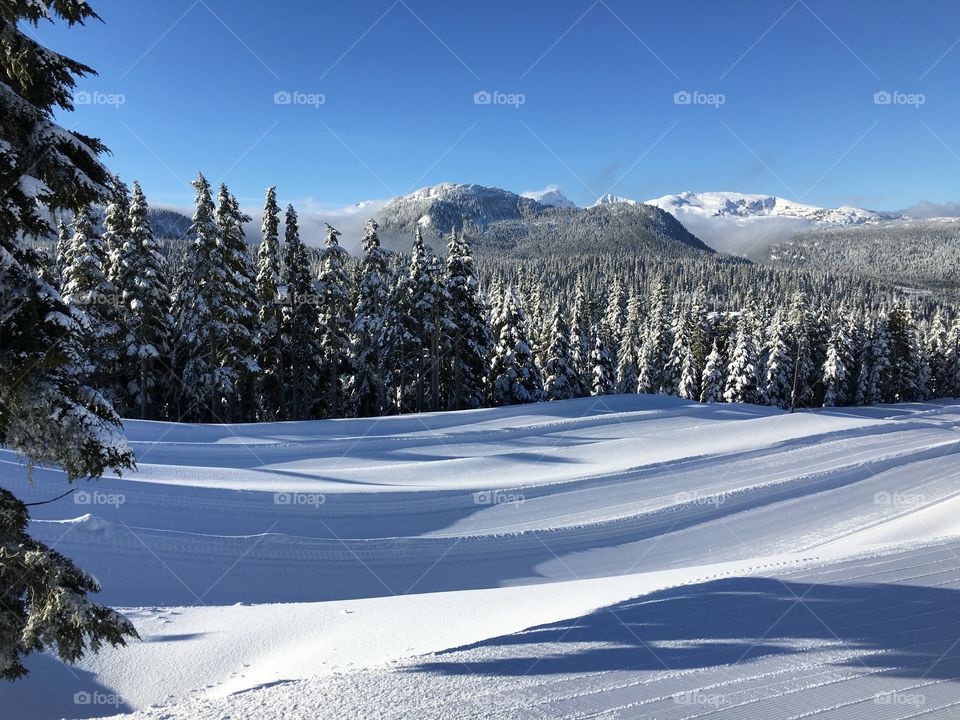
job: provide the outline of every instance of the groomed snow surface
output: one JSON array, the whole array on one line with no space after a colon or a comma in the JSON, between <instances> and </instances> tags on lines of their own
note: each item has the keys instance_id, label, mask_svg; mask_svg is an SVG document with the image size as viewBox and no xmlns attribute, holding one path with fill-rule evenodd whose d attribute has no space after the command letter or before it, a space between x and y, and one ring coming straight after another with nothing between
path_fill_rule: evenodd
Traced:
<instances>
[{"instance_id":1,"label":"groomed snow surface","mask_svg":"<svg viewBox=\"0 0 960 720\"><path fill-rule=\"evenodd\" d=\"M960 709L960 402L790 413L754 406L700 405L666 397L613 396L527 406L375 419L207 427L129 420L125 425L140 462L137 474L80 485L73 496L34 509L31 532L93 573L105 588L99 600L121 608L135 623L143 640L66 667L49 655L31 656L27 680L0 685L0 715L4 720L101 717L133 712L137 718L615 718L952 718ZM37 469L30 486L14 454L0 450L0 482L31 502L63 493L62 474Z\"/></svg>"}]
</instances>

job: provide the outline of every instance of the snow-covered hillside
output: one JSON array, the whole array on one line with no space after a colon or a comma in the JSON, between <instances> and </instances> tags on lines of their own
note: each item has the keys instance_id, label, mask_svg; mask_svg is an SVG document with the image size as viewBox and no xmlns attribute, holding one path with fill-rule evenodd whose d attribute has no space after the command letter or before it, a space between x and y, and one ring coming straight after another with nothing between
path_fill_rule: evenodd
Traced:
<instances>
[{"instance_id":1,"label":"snow-covered hillside","mask_svg":"<svg viewBox=\"0 0 960 720\"><path fill-rule=\"evenodd\" d=\"M347 420L207 426L135 421L125 423L141 467L134 476L81 485L71 497L35 508L32 532L94 573L105 587L100 599L126 609L144 639L125 649L108 650L69 669L47 655L31 657L29 679L0 687L0 706L10 720L101 716L136 710L147 718L500 717L757 717L895 718L952 716L960 668L960 404L948 402L789 414L758 406L692 404L675 398L632 395L462 412ZM61 474L38 469L29 487L11 452L2 452L2 482L33 502L63 491Z\"/></svg>"}]
</instances>

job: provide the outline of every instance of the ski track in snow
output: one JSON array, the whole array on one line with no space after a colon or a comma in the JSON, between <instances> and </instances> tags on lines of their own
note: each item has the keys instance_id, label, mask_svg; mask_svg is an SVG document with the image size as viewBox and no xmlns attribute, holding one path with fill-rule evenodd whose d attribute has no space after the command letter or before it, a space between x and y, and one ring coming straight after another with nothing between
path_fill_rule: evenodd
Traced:
<instances>
[{"instance_id":1,"label":"ski track in snow","mask_svg":"<svg viewBox=\"0 0 960 720\"><path fill-rule=\"evenodd\" d=\"M2 718L98 717L135 711L142 718L494 718L593 717L616 718L947 718L960 714L960 402L786 413L763 407L695 404L668 397L612 396L529 406L372 419L215 426L129 421L124 425L140 460L138 473L80 485L74 496L35 509L31 533L74 559L102 582L101 601L123 608L144 639L66 667L48 655L31 657L29 679L0 687ZM0 451L1 484L31 502L63 492L63 474L38 468L28 486L12 452Z\"/></svg>"}]
</instances>

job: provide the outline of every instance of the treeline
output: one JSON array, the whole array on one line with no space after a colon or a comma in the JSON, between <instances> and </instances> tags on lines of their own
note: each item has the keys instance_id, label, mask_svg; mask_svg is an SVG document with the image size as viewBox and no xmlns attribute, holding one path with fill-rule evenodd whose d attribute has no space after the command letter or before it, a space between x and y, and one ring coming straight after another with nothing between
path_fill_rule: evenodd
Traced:
<instances>
[{"instance_id":1,"label":"treeline","mask_svg":"<svg viewBox=\"0 0 960 720\"><path fill-rule=\"evenodd\" d=\"M374 220L365 227L360 256L352 261L332 226L318 255L301 242L295 209L288 205L282 220L274 189L267 190L259 246L252 252L242 228L249 219L223 184L216 196L202 174L195 182L196 205L188 242L176 256L165 250L150 228L145 197L136 182L130 192L118 182L98 236L90 210L75 213L71 232L61 221L55 275L67 303L82 310L86 369L93 383L124 416L202 422L235 422L344 417L472 408L615 393L664 393L704 402L740 402L792 407L899 402L960 395L960 324L948 308L876 295L869 284L843 283L827 276L798 276L746 264L707 260L661 263L634 258L493 259L482 264L483 288L465 234L453 231L442 258L417 234L409 255L381 249Z\"/></svg>"}]
</instances>

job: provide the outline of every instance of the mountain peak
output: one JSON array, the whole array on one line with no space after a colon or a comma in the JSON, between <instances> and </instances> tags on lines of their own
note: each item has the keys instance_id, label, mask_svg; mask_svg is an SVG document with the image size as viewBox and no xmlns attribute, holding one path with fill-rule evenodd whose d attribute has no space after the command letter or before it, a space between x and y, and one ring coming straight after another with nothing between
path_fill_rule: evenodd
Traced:
<instances>
[{"instance_id":1,"label":"mountain peak","mask_svg":"<svg viewBox=\"0 0 960 720\"><path fill-rule=\"evenodd\" d=\"M523 192L522 197L534 200L547 207L553 207L567 209L577 208L578 206L567 198L557 185L550 185L542 190Z\"/></svg>"}]
</instances>

